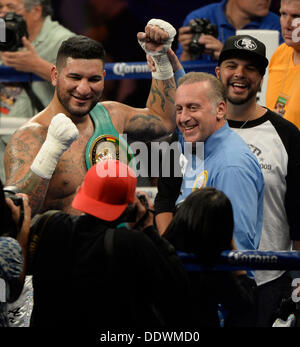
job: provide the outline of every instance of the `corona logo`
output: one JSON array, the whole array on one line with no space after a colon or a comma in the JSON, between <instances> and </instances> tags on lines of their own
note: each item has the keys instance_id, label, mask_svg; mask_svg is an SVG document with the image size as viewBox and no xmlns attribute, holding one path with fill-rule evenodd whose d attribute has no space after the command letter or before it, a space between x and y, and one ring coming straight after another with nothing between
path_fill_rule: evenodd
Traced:
<instances>
[{"instance_id":1,"label":"corona logo","mask_svg":"<svg viewBox=\"0 0 300 347\"><path fill-rule=\"evenodd\" d=\"M278 257L275 255L266 255L268 254L263 255L255 254L255 252L252 254L247 254L243 252L237 251L231 251L228 256L230 264L234 264L237 262L242 262L245 264L276 264L278 261Z\"/></svg>"},{"instance_id":2,"label":"corona logo","mask_svg":"<svg viewBox=\"0 0 300 347\"><path fill-rule=\"evenodd\" d=\"M6 42L6 29L5 22L3 18L0 18L0 42Z\"/></svg>"},{"instance_id":3,"label":"corona logo","mask_svg":"<svg viewBox=\"0 0 300 347\"><path fill-rule=\"evenodd\" d=\"M139 73L146 73L150 72L150 71L147 64L133 64L119 63L115 63L113 67L113 73L116 75L123 76L123 78L126 74Z\"/></svg>"}]
</instances>

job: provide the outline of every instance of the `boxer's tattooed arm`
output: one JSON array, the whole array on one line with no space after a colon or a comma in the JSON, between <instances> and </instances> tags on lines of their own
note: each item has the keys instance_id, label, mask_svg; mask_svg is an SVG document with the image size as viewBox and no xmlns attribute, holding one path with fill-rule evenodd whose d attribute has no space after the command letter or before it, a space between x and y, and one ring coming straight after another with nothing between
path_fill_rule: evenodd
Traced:
<instances>
[{"instance_id":1,"label":"boxer's tattooed arm","mask_svg":"<svg viewBox=\"0 0 300 347\"><path fill-rule=\"evenodd\" d=\"M146 142L152 140L157 140L165 136L175 128L175 104L174 100L175 90L175 83L173 79L163 81L153 80L149 97L147 103L147 107L149 111L147 114L142 113L136 113L131 117L126 130L131 140L138 140Z\"/></svg>"},{"instance_id":2,"label":"boxer's tattooed arm","mask_svg":"<svg viewBox=\"0 0 300 347\"><path fill-rule=\"evenodd\" d=\"M157 140L163 137L167 134L167 130L163 124L162 120L158 116L146 114L137 114L130 119L129 126L127 132L130 141L140 141L147 142L153 140Z\"/></svg>"},{"instance_id":3,"label":"boxer's tattooed arm","mask_svg":"<svg viewBox=\"0 0 300 347\"><path fill-rule=\"evenodd\" d=\"M34 159L46 137L47 130L38 125L32 125L30 126L24 126L13 135L6 147L4 160L6 173L6 180L5 185L13 185L18 187L23 192L29 195L33 215L38 211L44 200L48 188L49 180L42 179L30 170L30 167Z\"/></svg>"},{"instance_id":4,"label":"boxer's tattooed arm","mask_svg":"<svg viewBox=\"0 0 300 347\"><path fill-rule=\"evenodd\" d=\"M150 105L152 108L155 103L160 102L160 106L162 110L164 110L166 102L164 97L163 95L158 88L154 88L152 85L151 90L151 98L149 102L150 102ZM159 101L158 100L159 98Z\"/></svg>"},{"instance_id":5,"label":"boxer's tattooed arm","mask_svg":"<svg viewBox=\"0 0 300 347\"><path fill-rule=\"evenodd\" d=\"M49 180L44 179L34 173L30 170L23 178L19 180L16 184L24 193L28 194L28 195L30 199L30 204L32 211L32 215L36 214L41 208L43 204L48 188L49 184Z\"/></svg>"},{"instance_id":6,"label":"boxer's tattooed arm","mask_svg":"<svg viewBox=\"0 0 300 347\"><path fill-rule=\"evenodd\" d=\"M154 80L151 87L151 91L148 102L151 108L157 103L163 112L164 110L165 112L166 102L168 101L172 104L174 104L174 98L172 95L176 86L174 82L175 81L170 80L162 81ZM163 86L163 90L161 90L161 83Z\"/></svg>"},{"instance_id":7,"label":"boxer's tattooed arm","mask_svg":"<svg viewBox=\"0 0 300 347\"><path fill-rule=\"evenodd\" d=\"M119 132L126 133L129 141L140 141L147 142L153 140L158 140L173 132L176 126L175 120L176 118L176 110L174 101L175 91L175 83L173 79L163 81L153 80L150 94L147 101L146 108L134 108L121 103L111 102L104 102L102 103L108 111L117 129L120 128Z\"/></svg>"}]
</instances>

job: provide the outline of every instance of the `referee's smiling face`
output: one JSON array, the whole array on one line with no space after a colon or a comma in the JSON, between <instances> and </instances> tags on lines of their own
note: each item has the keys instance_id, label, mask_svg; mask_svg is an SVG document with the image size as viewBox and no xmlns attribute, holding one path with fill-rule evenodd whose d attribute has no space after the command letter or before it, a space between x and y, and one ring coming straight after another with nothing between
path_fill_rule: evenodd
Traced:
<instances>
[{"instance_id":1,"label":"referee's smiling face","mask_svg":"<svg viewBox=\"0 0 300 347\"><path fill-rule=\"evenodd\" d=\"M211 95L211 91L212 87L208 81L199 81L180 85L177 89L175 98L176 110L176 120L178 128L182 133L186 142L190 142L194 143L199 142L203 142L223 125L220 120L224 118L226 110L226 105L224 101L217 104Z\"/></svg>"}]
</instances>

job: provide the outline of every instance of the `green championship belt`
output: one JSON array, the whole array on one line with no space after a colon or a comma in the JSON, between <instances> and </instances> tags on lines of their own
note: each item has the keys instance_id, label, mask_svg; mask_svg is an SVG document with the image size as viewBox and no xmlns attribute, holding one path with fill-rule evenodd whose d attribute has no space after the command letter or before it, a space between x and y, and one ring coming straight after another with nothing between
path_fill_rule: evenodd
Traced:
<instances>
[{"instance_id":1,"label":"green championship belt","mask_svg":"<svg viewBox=\"0 0 300 347\"><path fill-rule=\"evenodd\" d=\"M88 143L86 150L86 162L88 169L99 161L101 160L114 159L120 160L131 167L135 167L135 163L134 156L129 146L126 142L122 137L116 137L112 135L101 135L96 137L93 141Z\"/></svg>"},{"instance_id":2,"label":"green championship belt","mask_svg":"<svg viewBox=\"0 0 300 347\"><path fill-rule=\"evenodd\" d=\"M97 104L90 114L93 121L95 130L86 147L86 152L85 156L86 160L86 165L88 169L99 161L101 160L116 159L126 164L135 170L136 165L133 152L128 144L118 132L114 128L109 115L106 109L101 104Z\"/></svg>"}]
</instances>

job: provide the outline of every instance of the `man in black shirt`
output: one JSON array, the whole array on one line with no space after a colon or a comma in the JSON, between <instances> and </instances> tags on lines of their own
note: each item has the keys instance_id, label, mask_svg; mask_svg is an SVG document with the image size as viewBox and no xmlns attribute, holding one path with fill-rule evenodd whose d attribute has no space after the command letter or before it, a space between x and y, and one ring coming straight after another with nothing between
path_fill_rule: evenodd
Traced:
<instances>
[{"instance_id":1,"label":"man in black shirt","mask_svg":"<svg viewBox=\"0 0 300 347\"><path fill-rule=\"evenodd\" d=\"M99 162L89 170L80 189L73 200L73 207L85 213L79 216L70 215L59 211L49 211L39 217L32 228L29 241L28 272L33 275L34 303L31 325L37 327L68 327L73 326L106 328L127 327L135 328L180 326L184 318L181 314L188 281L184 269L172 246L159 236L153 225L153 205L145 194L146 202L136 198L136 176L129 167L116 160L106 160ZM129 228L128 221L133 221L133 229Z\"/></svg>"},{"instance_id":2,"label":"man in black shirt","mask_svg":"<svg viewBox=\"0 0 300 347\"><path fill-rule=\"evenodd\" d=\"M240 35L228 38L220 55L216 74L225 86L227 91L227 117L229 126L241 136L255 155L261 167L265 182L263 226L259 249L263 251L289 251L293 248L300 251L300 227L297 207L300 191L299 177L300 173L300 134L297 128L290 122L257 103L256 95L260 88L267 65L266 52L264 44L258 40L248 35ZM274 270L268 271L256 271L255 278L258 288L258 317L257 326L271 326L276 318L276 313L283 298L290 296L292 290L291 279L288 271Z\"/></svg>"}]
</instances>

